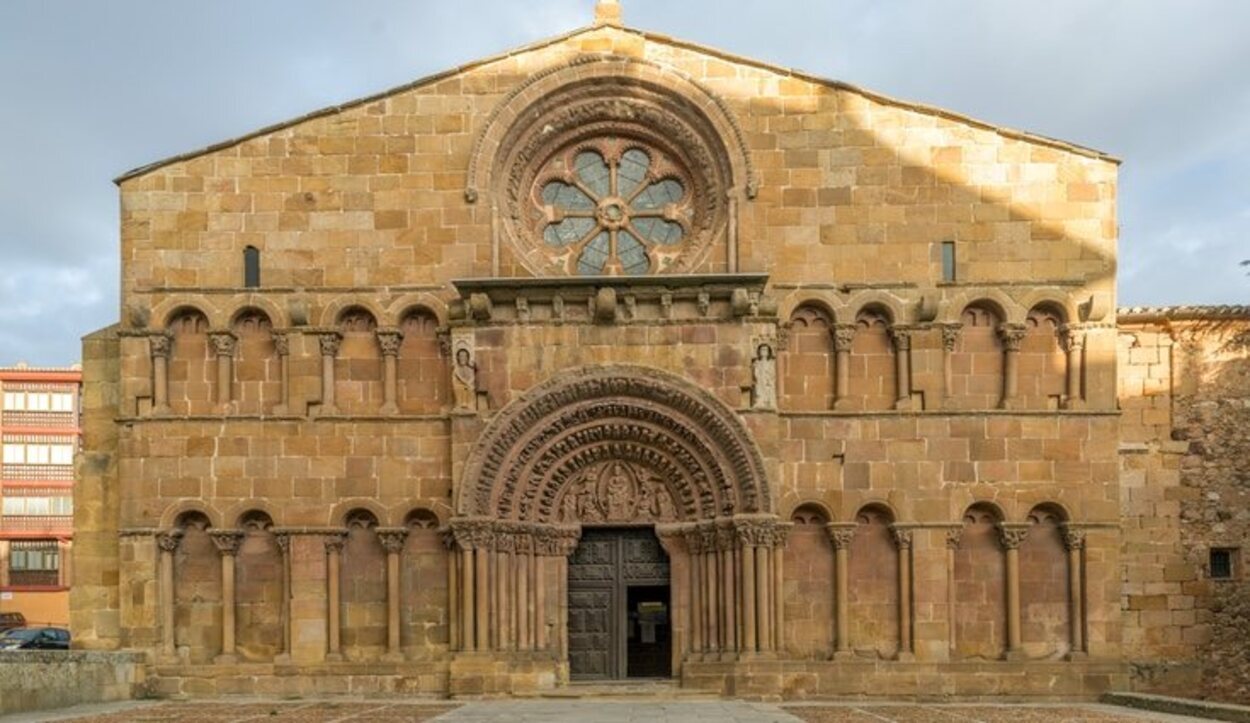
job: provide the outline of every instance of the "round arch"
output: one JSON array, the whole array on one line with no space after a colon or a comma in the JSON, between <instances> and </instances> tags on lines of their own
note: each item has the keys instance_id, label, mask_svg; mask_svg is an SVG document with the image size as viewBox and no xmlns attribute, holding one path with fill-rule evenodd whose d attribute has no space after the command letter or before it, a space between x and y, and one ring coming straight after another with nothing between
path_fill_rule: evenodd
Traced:
<instances>
[{"instance_id":1,"label":"round arch","mask_svg":"<svg viewBox=\"0 0 1250 723\"><path fill-rule=\"evenodd\" d=\"M659 516L689 521L742 514L772 513L772 500L762 458L750 434L736 415L715 397L683 379L653 368L623 365L583 369L545 382L508 405L483 432L468 460L456 500L457 515L541 523L570 522L630 522L640 503L632 497L644 496L651 500L667 495L669 504ZM569 511L584 512L585 507L567 501L570 494L599 499L604 519L568 520ZM616 495L622 506L610 511L606 498ZM629 520L614 512L629 509Z\"/></svg>"}]
</instances>

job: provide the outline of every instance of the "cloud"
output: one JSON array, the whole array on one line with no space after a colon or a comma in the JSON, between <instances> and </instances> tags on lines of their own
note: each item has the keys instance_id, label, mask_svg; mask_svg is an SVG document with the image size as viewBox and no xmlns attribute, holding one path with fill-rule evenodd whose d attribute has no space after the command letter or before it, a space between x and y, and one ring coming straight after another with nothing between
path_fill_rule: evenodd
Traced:
<instances>
[{"instance_id":1,"label":"cloud","mask_svg":"<svg viewBox=\"0 0 1250 723\"><path fill-rule=\"evenodd\" d=\"M21 357L43 365L76 360L79 335L117 317L118 220L116 190L108 180L122 171L590 23L594 0L480 0L472 4L398 0L170 3L165 0L114 0L106 3L0 2L0 66L25 70L8 77L0 117L0 300L10 311L0 323L0 363ZM1124 158L1121 193L1121 300L1127 304L1245 302L1250 285L1239 266L1250 231L1241 177L1250 163L1250 44L1244 42L1250 3L1213 0L1052 0L1045 4L976 0L682 0L623 0L626 23L1016 127L1108 150Z\"/></svg>"}]
</instances>

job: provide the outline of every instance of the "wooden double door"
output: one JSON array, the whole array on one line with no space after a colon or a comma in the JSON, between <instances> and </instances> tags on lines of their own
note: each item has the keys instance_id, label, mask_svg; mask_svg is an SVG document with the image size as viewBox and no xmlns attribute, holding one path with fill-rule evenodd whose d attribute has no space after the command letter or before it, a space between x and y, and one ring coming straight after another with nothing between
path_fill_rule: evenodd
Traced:
<instances>
[{"instance_id":1,"label":"wooden double door","mask_svg":"<svg viewBox=\"0 0 1250 723\"><path fill-rule=\"evenodd\" d=\"M570 675L573 680L612 680L628 678L671 678L672 647L669 564L667 556L651 528L586 528L569 562L568 573L568 634Z\"/></svg>"}]
</instances>

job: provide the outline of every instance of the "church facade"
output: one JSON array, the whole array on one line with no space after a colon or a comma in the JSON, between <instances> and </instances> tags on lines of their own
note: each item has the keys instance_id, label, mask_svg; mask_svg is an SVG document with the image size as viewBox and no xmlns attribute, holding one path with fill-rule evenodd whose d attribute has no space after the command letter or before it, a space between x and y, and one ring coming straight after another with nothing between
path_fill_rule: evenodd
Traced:
<instances>
[{"instance_id":1,"label":"church facade","mask_svg":"<svg viewBox=\"0 0 1250 723\"><path fill-rule=\"evenodd\" d=\"M1125 545L1117 382L1115 158L1093 151L621 26L616 3L601 2L593 27L134 171L121 178L123 272L121 322L85 339L84 456L79 468L72 623L77 647L144 651L158 694L393 692L453 695L524 693L582 682L661 677L684 687L743 696L1091 696L1129 683L1125 639L1151 657L1150 618L1127 631L1121 603L1136 551Z\"/></svg>"}]
</instances>

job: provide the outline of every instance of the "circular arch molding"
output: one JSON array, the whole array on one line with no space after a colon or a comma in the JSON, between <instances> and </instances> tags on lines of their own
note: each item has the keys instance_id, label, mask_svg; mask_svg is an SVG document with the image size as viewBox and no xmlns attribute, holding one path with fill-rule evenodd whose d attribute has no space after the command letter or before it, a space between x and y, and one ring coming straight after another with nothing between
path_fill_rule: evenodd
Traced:
<instances>
[{"instance_id":1,"label":"circular arch molding","mask_svg":"<svg viewBox=\"0 0 1250 723\"><path fill-rule=\"evenodd\" d=\"M543 383L507 406L484 430L468 460L457 497L456 513L461 516L539 523L570 522L560 518L565 493L600 469L620 463L664 485L673 504L672 516L683 521L772 512L771 495L761 455L749 433L735 413L710 394L679 377L653 368L621 365L582 369Z\"/></svg>"}]
</instances>

